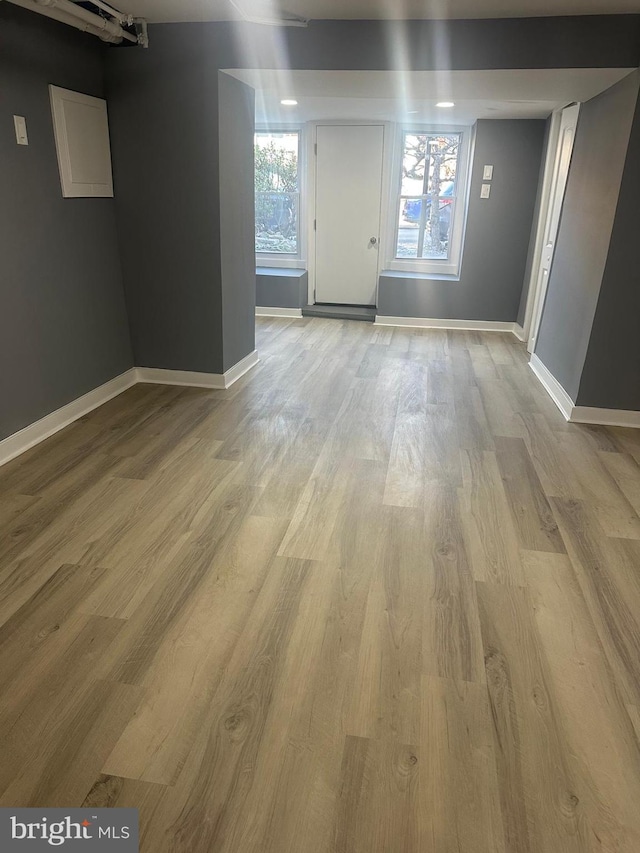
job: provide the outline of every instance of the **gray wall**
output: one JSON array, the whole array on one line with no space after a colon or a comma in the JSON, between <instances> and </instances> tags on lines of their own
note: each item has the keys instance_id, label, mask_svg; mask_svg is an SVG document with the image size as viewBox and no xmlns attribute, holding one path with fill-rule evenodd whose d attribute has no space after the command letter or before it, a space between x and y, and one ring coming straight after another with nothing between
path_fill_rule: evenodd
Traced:
<instances>
[{"instance_id":1,"label":"gray wall","mask_svg":"<svg viewBox=\"0 0 640 853\"><path fill-rule=\"evenodd\" d=\"M108 83L119 237L136 365L204 372L222 373L254 349L255 271L254 248L253 158L254 90L216 69L215 58L206 47L203 27L153 27L152 48L146 51L122 49L107 53Z\"/></svg>"},{"instance_id":2,"label":"gray wall","mask_svg":"<svg viewBox=\"0 0 640 853\"><path fill-rule=\"evenodd\" d=\"M223 370L227 370L255 349L255 307L256 303L254 203L254 134L255 94L253 89L226 74L219 72L219 179L222 305Z\"/></svg>"},{"instance_id":3,"label":"gray wall","mask_svg":"<svg viewBox=\"0 0 640 853\"><path fill-rule=\"evenodd\" d=\"M269 268L261 267L256 270L256 306L263 307L302 308L308 304L308 274L306 270L281 268Z\"/></svg>"},{"instance_id":4,"label":"gray wall","mask_svg":"<svg viewBox=\"0 0 640 853\"><path fill-rule=\"evenodd\" d=\"M307 28L273 28L231 23L151 25L149 50L122 48L105 50L121 254L136 363L140 365L220 372L234 355L224 353L223 318L218 165L218 69L244 67L319 69L377 69L396 68L398 40L402 40L409 66L416 69L440 68L467 69L527 67L634 67L640 64L640 16L564 18L441 22L315 21ZM509 309L501 309L514 320L518 297L509 297ZM247 347L249 329L243 336L238 352Z\"/></svg>"},{"instance_id":5,"label":"gray wall","mask_svg":"<svg viewBox=\"0 0 640 853\"><path fill-rule=\"evenodd\" d=\"M459 281L403 277L399 274L379 276L378 313L382 315L472 320L516 321L524 277L537 192L545 129L545 120L479 120L476 126L476 135L462 264ZM479 198L484 164L495 165L490 199Z\"/></svg>"},{"instance_id":6,"label":"gray wall","mask_svg":"<svg viewBox=\"0 0 640 853\"><path fill-rule=\"evenodd\" d=\"M15 431L132 366L114 221L114 201L107 199L61 199L47 91L49 82L103 97L102 56L106 60L120 251L135 358L139 365L220 372L251 345L247 307L253 293L245 268L231 268L221 245L221 195L229 197L219 177L219 137L218 69L228 67L281 67L320 69L382 69L396 67L394 45L402 39L411 68L624 67L640 65L640 16L399 23L314 21L308 29L277 30L249 25L197 24L151 26L151 49L103 48L95 39L0 2L0 86L3 114L0 130L0 227L3 269L0 337L4 369L0 382L0 438ZM11 116L14 112L27 116L30 146L15 146ZM612 282L623 276L627 258L612 251L609 270ZM512 318L512 294L499 300L501 316ZM247 99L241 97L237 122L246 121ZM478 317L494 312L478 305Z\"/></svg>"},{"instance_id":7,"label":"gray wall","mask_svg":"<svg viewBox=\"0 0 640 853\"><path fill-rule=\"evenodd\" d=\"M633 116L638 96L639 74L635 72L615 86L584 104L580 114L553 263L535 353L575 402L577 396L606 264Z\"/></svg>"},{"instance_id":8,"label":"gray wall","mask_svg":"<svg viewBox=\"0 0 640 853\"><path fill-rule=\"evenodd\" d=\"M218 373L223 371L218 164L218 71L209 67L200 28L152 27L151 48L145 50L123 48L107 49L108 91L119 237L127 301L136 365L142 366Z\"/></svg>"},{"instance_id":9,"label":"gray wall","mask_svg":"<svg viewBox=\"0 0 640 853\"><path fill-rule=\"evenodd\" d=\"M633 410L640 410L640 242L639 235L640 213L640 101L636 101L636 107L605 269L576 402L583 406Z\"/></svg>"},{"instance_id":10,"label":"gray wall","mask_svg":"<svg viewBox=\"0 0 640 853\"><path fill-rule=\"evenodd\" d=\"M537 234L535 226L539 218L542 201L542 195L544 187L544 173L548 149L551 124L551 115L546 122L539 172L538 187L532 220L532 226L528 251L524 274L524 282L521 294L517 317L517 322L520 326L524 325L527 301L530 287L530 282L535 255L535 246Z\"/></svg>"},{"instance_id":11,"label":"gray wall","mask_svg":"<svg viewBox=\"0 0 640 853\"><path fill-rule=\"evenodd\" d=\"M198 30L204 33L208 54L219 68L275 68L345 70L398 70L398 50L400 45L403 59L413 69L462 69L608 67L637 67L640 63L640 15L458 20L449 21L315 20L306 28L277 28L225 22L203 24L163 24L150 27L152 50L159 30L171 30L179 41Z\"/></svg>"},{"instance_id":12,"label":"gray wall","mask_svg":"<svg viewBox=\"0 0 640 853\"><path fill-rule=\"evenodd\" d=\"M5 3L0 3L0 274L0 438L6 437L121 373L133 365L124 300L116 231L113 199L62 199L49 100L49 83L103 97L102 50L99 40ZM29 146L16 145L12 114L26 116Z\"/></svg>"}]
</instances>

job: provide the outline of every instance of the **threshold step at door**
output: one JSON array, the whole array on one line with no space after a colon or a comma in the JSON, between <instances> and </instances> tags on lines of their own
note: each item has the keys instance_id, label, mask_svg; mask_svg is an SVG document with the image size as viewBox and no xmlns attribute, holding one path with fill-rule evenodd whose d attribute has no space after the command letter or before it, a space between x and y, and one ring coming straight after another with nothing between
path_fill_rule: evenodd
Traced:
<instances>
[{"instance_id":1,"label":"threshold step at door","mask_svg":"<svg viewBox=\"0 0 640 853\"><path fill-rule=\"evenodd\" d=\"M356 320L368 322L374 322L376 314L376 307L371 307L338 305L334 305L314 304L316 305L308 305L302 308L302 313L303 317L314 317L344 319Z\"/></svg>"}]
</instances>

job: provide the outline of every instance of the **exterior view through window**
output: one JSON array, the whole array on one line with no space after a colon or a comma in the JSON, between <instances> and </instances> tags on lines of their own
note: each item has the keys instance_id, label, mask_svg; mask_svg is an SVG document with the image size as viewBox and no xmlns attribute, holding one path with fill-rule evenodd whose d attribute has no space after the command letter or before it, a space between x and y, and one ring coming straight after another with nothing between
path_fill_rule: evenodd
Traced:
<instances>
[{"instance_id":1,"label":"exterior view through window","mask_svg":"<svg viewBox=\"0 0 640 853\"><path fill-rule=\"evenodd\" d=\"M299 177L298 173L299 151L299 135L298 131L276 132L260 132L255 133L255 248L257 253L296 256L299 252Z\"/></svg>"},{"instance_id":2,"label":"exterior view through window","mask_svg":"<svg viewBox=\"0 0 640 853\"><path fill-rule=\"evenodd\" d=\"M401 259L450 260L450 244L456 210L457 188L456 175L461 142L461 133L427 133L405 132L403 138L400 197L395 257Z\"/></svg>"}]
</instances>

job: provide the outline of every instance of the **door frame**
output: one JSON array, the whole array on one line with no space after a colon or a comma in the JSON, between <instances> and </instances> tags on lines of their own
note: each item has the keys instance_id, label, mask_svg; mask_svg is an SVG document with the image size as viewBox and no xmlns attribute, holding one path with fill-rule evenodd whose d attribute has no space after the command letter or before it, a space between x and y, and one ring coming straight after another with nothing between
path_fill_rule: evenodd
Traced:
<instances>
[{"instance_id":1,"label":"door frame","mask_svg":"<svg viewBox=\"0 0 640 853\"><path fill-rule=\"evenodd\" d=\"M383 151L380 218L380 234L378 238L375 297L377 306L380 273L384 263L382 247L389 221L390 193L389 178L392 168L393 142L393 122L386 120L355 120L344 119L340 120L315 120L307 123L306 144L306 166L307 178L306 182L308 201L307 235L308 305L315 305L316 267L316 235L315 226L316 204L316 150L318 126L383 126Z\"/></svg>"},{"instance_id":2,"label":"door frame","mask_svg":"<svg viewBox=\"0 0 640 853\"><path fill-rule=\"evenodd\" d=\"M528 352L532 354L535 340L539 329L547 286L540 277L543 250L552 211L552 194L561 157L559 146L563 110L576 105L580 111L580 103L572 102L556 109L552 112L543 175L539 213L537 220L532 260L523 325L523 339L526 343Z\"/></svg>"}]
</instances>

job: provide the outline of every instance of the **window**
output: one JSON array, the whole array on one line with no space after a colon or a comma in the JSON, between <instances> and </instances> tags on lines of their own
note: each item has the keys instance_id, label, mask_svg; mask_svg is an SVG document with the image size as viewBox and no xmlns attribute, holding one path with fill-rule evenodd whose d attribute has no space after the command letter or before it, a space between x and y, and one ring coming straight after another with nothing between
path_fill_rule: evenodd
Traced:
<instances>
[{"instance_id":1,"label":"window","mask_svg":"<svg viewBox=\"0 0 640 853\"><path fill-rule=\"evenodd\" d=\"M401 144L399 194L397 203L393 266L397 269L412 269L431 273L458 274L464 202L463 196L464 178L463 133L437 130L427 132L403 131Z\"/></svg>"},{"instance_id":2,"label":"window","mask_svg":"<svg viewBox=\"0 0 640 853\"><path fill-rule=\"evenodd\" d=\"M255 251L262 256L270 256L296 258L300 256L300 244L299 213L300 203L299 180L299 131L272 132L259 130L255 135Z\"/></svg>"}]
</instances>

